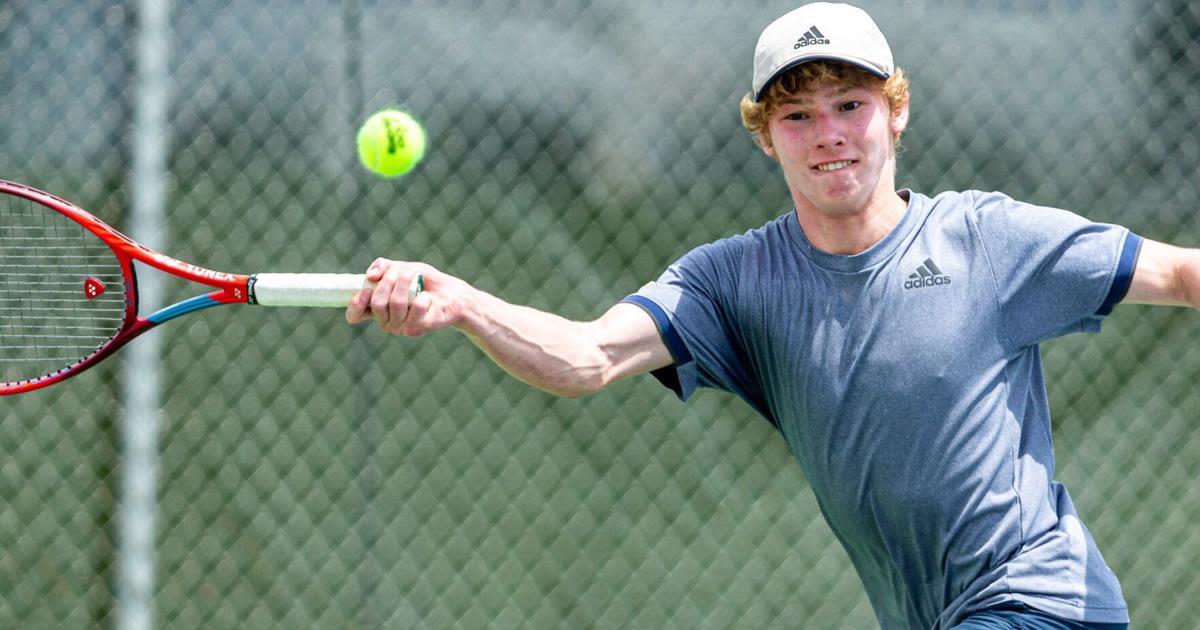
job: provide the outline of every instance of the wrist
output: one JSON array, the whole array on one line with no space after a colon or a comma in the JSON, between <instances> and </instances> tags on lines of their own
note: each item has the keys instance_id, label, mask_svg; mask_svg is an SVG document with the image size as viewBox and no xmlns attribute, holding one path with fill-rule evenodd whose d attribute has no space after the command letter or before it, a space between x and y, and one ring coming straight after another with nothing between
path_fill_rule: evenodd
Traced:
<instances>
[{"instance_id":1,"label":"wrist","mask_svg":"<svg viewBox=\"0 0 1200 630\"><path fill-rule=\"evenodd\" d=\"M487 305L488 298L496 299L464 282L459 292L452 318L451 327L470 337L477 338L484 337L489 327L488 316L489 309Z\"/></svg>"}]
</instances>

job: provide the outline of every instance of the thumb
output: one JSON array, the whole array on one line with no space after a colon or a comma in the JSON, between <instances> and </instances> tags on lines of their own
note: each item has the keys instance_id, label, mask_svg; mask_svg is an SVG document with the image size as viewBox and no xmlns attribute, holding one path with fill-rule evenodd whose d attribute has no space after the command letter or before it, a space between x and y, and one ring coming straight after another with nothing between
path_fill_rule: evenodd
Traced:
<instances>
[{"instance_id":1,"label":"thumb","mask_svg":"<svg viewBox=\"0 0 1200 630\"><path fill-rule=\"evenodd\" d=\"M389 266L389 261L380 257L372 263L366 272L366 279L373 284L379 281L387 270Z\"/></svg>"}]
</instances>

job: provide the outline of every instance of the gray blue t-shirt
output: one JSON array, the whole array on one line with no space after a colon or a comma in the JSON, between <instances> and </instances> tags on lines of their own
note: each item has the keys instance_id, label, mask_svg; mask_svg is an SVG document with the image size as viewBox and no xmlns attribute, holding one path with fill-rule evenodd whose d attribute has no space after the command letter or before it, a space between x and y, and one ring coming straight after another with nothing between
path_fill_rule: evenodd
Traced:
<instances>
[{"instance_id":1,"label":"gray blue t-shirt","mask_svg":"<svg viewBox=\"0 0 1200 630\"><path fill-rule=\"evenodd\" d=\"M793 212L754 230L694 249L626 301L640 305L655 318L676 364L655 374L685 399L702 386L736 393L779 429L804 471L826 519L853 562L883 628L949 628L972 612L1013 599L1062 618L1108 623L1129 621L1117 578L1103 560L1063 486L1053 480L1055 465L1039 344L1054 337L1080 331L1098 332L1102 319L1128 290L1141 240L1123 227L1090 222L1066 211L1022 204L995 192L944 193L933 198L901 190L909 205L903 219L886 237L861 254L843 257L818 250L808 242Z\"/></svg>"}]
</instances>

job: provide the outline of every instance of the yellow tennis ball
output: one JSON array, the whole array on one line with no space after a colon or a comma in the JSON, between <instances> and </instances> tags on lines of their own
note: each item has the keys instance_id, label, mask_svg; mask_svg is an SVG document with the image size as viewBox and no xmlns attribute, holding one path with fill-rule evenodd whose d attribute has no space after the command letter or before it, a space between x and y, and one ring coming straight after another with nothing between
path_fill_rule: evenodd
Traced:
<instances>
[{"instance_id":1,"label":"yellow tennis ball","mask_svg":"<svg viewBox=\"0 0 1200 630\"><path fill-rule=\"evenodd\" d=\"M423 157L426 146L426 137L422 126L410 115L399 110L390 109L377 112L367 119L357 133L357 149L360 160L367 169L382 176L389 177L404 175L413 169Z\"/></svg>"}]
</instances>

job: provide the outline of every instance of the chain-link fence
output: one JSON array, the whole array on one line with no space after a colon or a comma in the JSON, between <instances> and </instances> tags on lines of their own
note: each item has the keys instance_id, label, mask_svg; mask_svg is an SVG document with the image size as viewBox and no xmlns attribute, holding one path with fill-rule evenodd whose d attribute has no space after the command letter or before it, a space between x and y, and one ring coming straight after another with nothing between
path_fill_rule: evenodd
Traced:
<instances>
[{"instance_id":1,"label":"chain-link fence","mask_svg":"<svg viewBox=\"0 0 1200 630\"><path fill-rule=\"evenodd\" d=\"M153 617L158 627L867 628L876 624L857 577L821 517L804 479L775 430L730 396L702 393L686 406L645 376L582 399L557 399L512 381L455 332L409 341L346 325L335 311L228 308L189 317L153 333L162 339ZM375 255L426 260L505 298L581 319L596 316L694 245L759 225L789 209L781 177L740 128L736 104L748 87L752 46L762 25L793 6L786 2L473 0L216 2L172 3L166 250L183 259L230 271L362 271ZM1193 1L862 1L877 19L914 84L913 110L898 181L917 190L989 189L1128 226L1148 238L1200 245L1200 10ZM1200 316L1178 308L1119 307L1102 334L1056 340L1045 351L1060 471L1126 592L1136 628L1192 628L1200 589ZM0 400L0 626L14 628L112 626L121 582L117 536L123 456L122 362L112 361L60 386ZM19 1L0 3L0 176L54 192L127 229L139 24L134 3ZM423 121L431 138L427 159L399 181L372 179L354 162L353 131L369 112L387 106L405 107Z\"/></svg>"}]
</instances>

